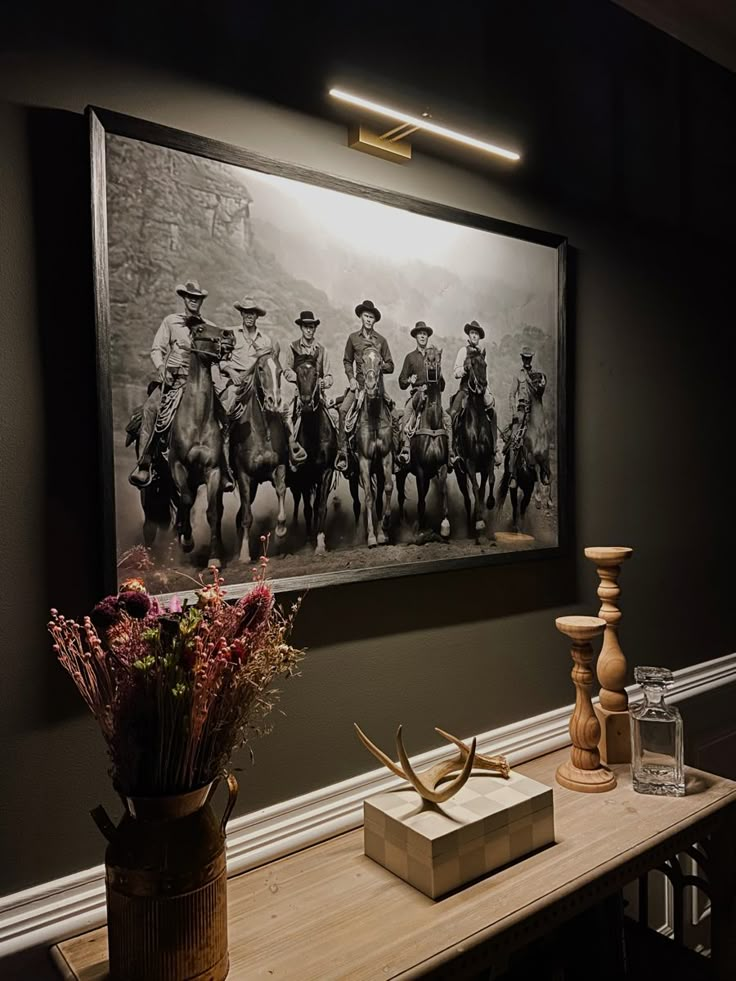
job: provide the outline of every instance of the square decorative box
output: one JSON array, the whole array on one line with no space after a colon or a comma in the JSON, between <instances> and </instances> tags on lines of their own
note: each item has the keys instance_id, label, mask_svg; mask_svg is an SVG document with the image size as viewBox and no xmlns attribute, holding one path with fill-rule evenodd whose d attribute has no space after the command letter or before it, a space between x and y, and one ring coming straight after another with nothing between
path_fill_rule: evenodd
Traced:
<instances>
[{"instance_id":1,"label":"square decorative box","mask_svg":"<svg viewBox=\"0 0 736 981\"><path fill-rule=\"evenodd\" d=\"M401 789L380 794L364 801L364 849L366 855L431 898L437 898L475 879L554 841L553 793L551 788L512 771L508 780L488 774L473 775L454 797L441 805L425 801L412 789Z\"/></svg>"}]
</instances>

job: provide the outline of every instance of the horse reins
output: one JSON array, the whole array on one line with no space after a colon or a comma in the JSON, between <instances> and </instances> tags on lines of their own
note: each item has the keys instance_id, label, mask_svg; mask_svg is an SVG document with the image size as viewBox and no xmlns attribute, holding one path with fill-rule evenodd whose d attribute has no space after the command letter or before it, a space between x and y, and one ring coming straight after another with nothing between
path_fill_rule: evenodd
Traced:
<instances>
[{"instance_id":1,"label":"horse reins","mask_svg":"<svg viewBox=\"0 0 736 981\"><path fill-rule=\"evenodd\" d=\"M479 385L474 371L468 370L467 376L468 380L467 385L469 392L477 395L482 394L487 386L487 379L484 385Z\"/></svg>"}]
</instances>

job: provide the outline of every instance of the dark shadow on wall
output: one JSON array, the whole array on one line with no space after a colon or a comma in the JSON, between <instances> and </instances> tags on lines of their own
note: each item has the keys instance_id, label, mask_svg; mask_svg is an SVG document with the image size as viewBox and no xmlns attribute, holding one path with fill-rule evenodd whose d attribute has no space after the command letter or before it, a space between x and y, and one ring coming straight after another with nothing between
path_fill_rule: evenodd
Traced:
<instances>
[{"instance_id":1,"label":"dark shadow on wall","mask_svg":"<svg viewBox=\"0 0 736 981\"><path fill-rule=\"evenodd\" d=\"M101 579L100 530L102 521L98 448L94 304L91 245L89 151L86 120L81 115L57 110L29 109L26 117L31 171L32 215L36 255L38 346L41 362L41 385L37 397L42 399L45 441L38 449L39 471L44 482L44 529L45 554L41 560L49 605L76 617L88 610L98 597ZM80 703L71 685L59 684L62 679L53 657L44 662L45 720L52 721L80 712Z\"/></svg>"},{"instance_id":2,"label":"dark shadow on wall","mask_svg":"<svg viewBox=\"0 0 736 981\"><path fill-rule=\"evenodd\" d=\"M439 629L460 624L515 616L574 603L578 594L574 551L570 549L559 557L533 560L491 567L409 577L398 580L376 580L315 591L306 596L296 624L295 642L308 647L335 644L417 630ZM287 604L291 598L279 596L279 600ZM329 617L324 614L328 605Z\"/></svg>"}]
</instances>

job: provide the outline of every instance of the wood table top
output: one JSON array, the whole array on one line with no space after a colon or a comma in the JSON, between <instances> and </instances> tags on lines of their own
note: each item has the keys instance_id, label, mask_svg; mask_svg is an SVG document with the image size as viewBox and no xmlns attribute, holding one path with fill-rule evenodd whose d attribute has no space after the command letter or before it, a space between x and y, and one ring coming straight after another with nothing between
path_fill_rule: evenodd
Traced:
<instances>
[{"instance_id":1,"label":"wood table top","mask_svg":"<svg viewBox=\"0 0 736 981\"><path fill-rule=\"evenodd\" d=\"M619 785L609 793L584 794L564 789L554 779L556 767L569 755L566 749L539 758L514 769L554 788L556 843L500 869L438 901L431 900L363 855L363 829L352 831L229 880L230 981L256 981L349 979L353 981L420 977L447 964L597 883L634 867L631 863L674 841L736 802L736 783L708 773L687 769L687 796L673 799L633 793L628 766L614 766ZM54 960L68 979L99 981L107 977L107 928L101 928L63 942L53 948Z\"/></svg>"}]
</instances>

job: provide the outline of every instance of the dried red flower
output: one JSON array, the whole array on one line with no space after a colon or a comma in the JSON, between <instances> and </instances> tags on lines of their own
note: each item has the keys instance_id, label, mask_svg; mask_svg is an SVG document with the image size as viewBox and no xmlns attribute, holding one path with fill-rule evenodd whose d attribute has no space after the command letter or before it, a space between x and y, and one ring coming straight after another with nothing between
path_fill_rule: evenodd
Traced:
<instances>
[{"instance_id":1,"label":"dried red flower","mask_svg":"<svg viewBox=\"0 0 736 981\"><path fill-rule=\"evenodd\" d=\"M128 615L136 619L142 619L147 616L151 608L151 600L147 593L136 590L121 591L118 595L118 602Z\"/></svg>"},{"instance_id":2,"label":"dried red flower","mask_svg":"<svg viewBox=\"0 0 736 981\"><path fill-rule=\"evenodd\" d=\"M248 631L253 632L259 630L269 617L274 605L274 596L269 586L264 582L259 582L238 602L237 607L240 618L238 626L238 631Z\"/></svg>"},{"instance_id":3,"label":"dried red flower","mask_svg":"<svg viewBox=\"0 0 736 981\"><path fill-rule=\"evenodd\" d=\"M120 619L121 611L117 596L108 596L97 603L90 613L90 618L95 627L99 631L104 631L114 624Z\"/></svg>"}]
</instances>

